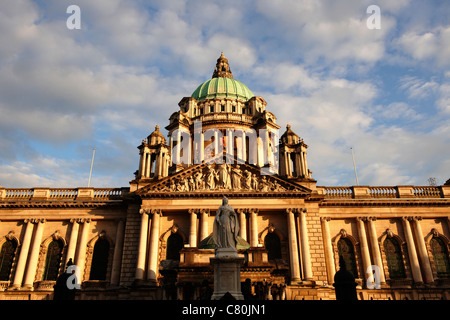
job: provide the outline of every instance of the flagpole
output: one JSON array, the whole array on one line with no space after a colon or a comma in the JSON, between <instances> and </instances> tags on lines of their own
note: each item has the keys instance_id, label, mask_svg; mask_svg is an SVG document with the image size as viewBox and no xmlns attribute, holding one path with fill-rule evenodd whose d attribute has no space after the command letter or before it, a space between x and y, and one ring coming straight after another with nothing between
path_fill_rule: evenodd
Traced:
<instances>
[{"instance_id":1,"label":"flagpole","mask_svg":"<svg viewBox=\"0 0 450 320\"><path fill-rule=\"evenodd\" d=\"M355 162L354 157L353 150L354 149L350 148L351 149L353 162L354 169L356 181L357 186L359 186L357 174Z\"/></svg>"},{"instance_id":2,"label":"flagpole","mask_svg":"<svg viewBox=\"0 0 450 320\"><path fill-rule=\"evenodd\" d=\"M90 187L90 185L92 173L93 166L95 153L95 148L93 148L93 153L91 163L90 172L89 176L88 187Z\"/></svg>"}]
</instances>

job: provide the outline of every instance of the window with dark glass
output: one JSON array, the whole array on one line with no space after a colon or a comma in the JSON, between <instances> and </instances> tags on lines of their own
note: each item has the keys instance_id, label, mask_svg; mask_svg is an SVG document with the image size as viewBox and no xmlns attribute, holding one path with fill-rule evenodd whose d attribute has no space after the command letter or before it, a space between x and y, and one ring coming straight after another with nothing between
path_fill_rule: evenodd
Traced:
<instances>
[{"instance_id":1,"label":"window with dark glass","mask_svg":"<svg viewBox=\"0 0 450 320\"><path fill-rule=\"evenodd\" d=\"M181 236L177 233L173 233L167 240L167 244L166 259L169 260L175 260L179 261L180 259L180 251L184 246L183 240Z\"/></svg>"},{"instance_id":2,"label":"window with dark glass","mask_svg":"<svg viewBox=\"0 0 450 320\"><path fill-rule=\"evenodd\" d=\"M272 232L273 233L268 233L264 239L264 245L266 249L268 252L268 259L271 260L277 259L281 259L281 248L280 239L278 235Z\"/></svg>"},{"instance_id":3,"label":"window with dark glass","mask_svg":"<svg viewBox=\"0 0 450 320\"><path fill-rule=\"evenodd\" d=\"M338 253L339 256L342 256L345 262L346 268L348 270L353 274L355 278L358 278L354 248L352 243L349 239L345 238L341 238L337 243Z\"/></svg>"},{"instance_id":4,"label":"window with dark glass","mask_svg":"<svg viewBox=\"0 0 450 320\"><path fill-rule=\"evenodd\" d=\"M446 246L443 240L437 237L435 237L430 240L430 244L431 250L434 260L436 270L438 278L450 278L450 265L448 251Z\"/></svg>"},{"instance_id":5,"label":"window with dark glass","mask_svg":"<svg viewBox=\"0 0 450 320\"><path fill-rule=\"evenodd\" d=\"M44 269L43 280L49 280L56 281L58 276L62 257L63 245L62 241L58 240L53 240L48 246L47 254Z\"/></svg>"},{"instance_id":6,"label":"window with dark glass","mask_svg":"<svg viewBox=\"0 0 450 320\"><path fill-rule=\"evenodd\" d=\"M385 252L389 274L389 277L392 279L404 278L406 277L404 265L400 245L396 240L392 238L386 238L383 244Z\"/></svg>"},{"instance_id":7,"label":"window with dark glass","mask_svg":"<svg viewBox=\"0 0 450 320\"><path fill-rule=\"evenodd\" d=\"M110 246L109 242L105 239L100 238L96 243L94 247L90 276L89 279L92 280L106 280L106 276L108 263L108 258L109 254Z\"/></svg>"},{"instance_id":8,"label":"window with dark glass","mask_svg":"<svg viewBox=\"0 0 450 320\"><path fill-rule=\"evenodd\" d=\"M1 248L0 255L0 281L8 281L11 273L11 270L17 246L17 242L15 240L11 240L7 239Z\"/></svg>"}]
</instances>

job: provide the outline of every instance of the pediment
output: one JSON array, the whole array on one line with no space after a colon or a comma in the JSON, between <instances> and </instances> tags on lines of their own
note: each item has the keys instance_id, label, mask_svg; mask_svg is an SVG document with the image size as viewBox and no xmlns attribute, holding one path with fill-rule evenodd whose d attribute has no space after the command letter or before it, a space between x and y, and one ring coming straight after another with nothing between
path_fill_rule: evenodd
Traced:
<instances>
[{"instance_id":1,"label":"pediment","mask_svg":"<svg viewBox=\"0 0 450 320\"><path fill-rule=\"evenodd\" d=\"M136 191L136 194L141 195L155 193L244 193L252 194L257 193L282 193L291 192L308 194L312 191L305 187L286 180L281 178L277 174L265 175L261 174L260 168L249 164L211 164L203 163L188 167L172 175L151 183Z\"/></svg>"}]
</instances>

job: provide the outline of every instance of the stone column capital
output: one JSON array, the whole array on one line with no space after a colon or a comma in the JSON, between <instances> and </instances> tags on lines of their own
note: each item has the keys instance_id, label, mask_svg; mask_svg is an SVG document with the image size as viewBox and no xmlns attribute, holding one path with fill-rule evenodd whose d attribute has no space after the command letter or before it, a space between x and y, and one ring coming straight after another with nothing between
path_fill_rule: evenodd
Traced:
<instances>
[{"instance_id":1,"label":"stone column capital","mask_svg":"<svg viewBox=\"0 0 450 320\"><path fill-rule=\"evenodd\" d=\"M368 222L372 221L376 221L377 219L377 217L371 216L369 217L367 217L367 221L370 221Z\"/></svg>"},{"instance_id":2,"label":"stone column capital","mask_svg":"<svg viewBox=\"0 0 450 320\"><path fill-rule=\"evenodd\" d=\"M415 216L410 218L414 221L421 221L422 219L422 217L420 216Z\"/></svg>"},{"instance_id":3,"label":"stone column capital","mask_svg":"<svg viewBox=\"0 0 450 320\"><path fill-rule=\"evenodd\" d=\"M331 217L320 217L321 222L322 221L326 221L327 222L331 220Z\"/></svg>"},{"instance_id":4,"label":"stone column capital","mask_svg":"<svg viewBox=\"0 0 450 320\"><path fill-rule=\"evenodd\" d=\"M42 218L34 218L29 220L31 221L29 222L37 224L41 223L45 223L46 221L46 219Z\"/></svg>"},{"instance_id":5,"label":"stone column capital","mask_svg":"<svg viewBox=\"0 0 450 320\"><path fill-rule=\"evenodd\" d=\"M151 213L153 216L158 215L161 217L162 216L162 212L161 209L150 209L152 210L148 210L150 211L149 214Z\"/></svg>"},{"instance_id":6,"label":"stone column capital","mask_svg":"<svg viewBox=\"0 0 450 320\"><path fill-rule=\"evenodd\" d=\"M88 223L92 222L91 221L91 218L80 218L77 220L79 224Z\"/></svg>"}]
</instances>

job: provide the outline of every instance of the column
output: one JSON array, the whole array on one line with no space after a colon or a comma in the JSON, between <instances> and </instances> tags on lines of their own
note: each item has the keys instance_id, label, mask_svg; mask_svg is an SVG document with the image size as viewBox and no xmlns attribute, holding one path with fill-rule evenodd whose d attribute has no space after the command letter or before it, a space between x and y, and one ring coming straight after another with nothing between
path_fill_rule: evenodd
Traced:
<instances>
[{"instance_id":1,"label":"column","mask_svg":"<svg viewBox=\"0 0 450 320\"><path fill-rule=\"evenodd\" d=\"M218 129L214 130L214 158L218 156L219 152L219 145L218 130L216 130Z\"/></svg>"},{"instance_id":2,"label":"column","mask_svg":"<svg viewBox=\"0 0 450 320\"><path fill-rule=\"evenodd\" d=\"M246 143L246 134L244 130L242 132L242 142L241 146L242 148L241 152L242 156L242 159L244 163L247 161L248 161L247 156L247 151L246 153L247 148Z\"/></svg>"},{"instance_id":3,"label":"column","mask_svg":"<svg viewBox=\"0 0 450 320\"><path fill-rule=\"evenodd\" d=\"M251 247L257 247L258 245L258 235L257 216L258 210L256 209L250 209L250 225L251 229L250 244Z\"/></svg>"},{"instance_id":4,"label":"column","mask_svg":"<svg viewBox=\"0 0 450 320\"><path fill-rule=\"evenodd\" d=\"M228 158L234 159L234 154L233 156L234 151L233 144L234 141L233 140L234 130L228 129L226 131L226 145L227 163L229 162Z\"/></svg>"},{"instance_id":5,"label":"column","mask_svg":"<svg viewBox=\"0 0 450 320\"><path fill-rule=\"evenodd\" d=\"M190 247L196 247L197 245L197 215L194 209L189 209L190 217L190 228L189 241Z\"/></svg>"},{"instance_id":6,"label":"column","mask_svg":"<svg viewBox=\"0 0 450 320\"><path fill-rule=\"evenodd\" d=\"M158 151L156 159L157 163L157 177L160 178L162 176L163 172L163 165L162 152L160 149L159 152Z\"/></svg>"},{"instance_id":7,"label":"column","mask_svg":"<svg viewBox=\"0 0 450 320\"><path fill-rule=\"evenodd\" d=\"M328 220L329 221L330 221L330 217L321 217L322 231L324 244L325 258L326 258L327 276L328 284L333 284L334 282L334 276L336 272L335 263L333 256L333 252L330 233Z\"/></svg>"},{"instance_id":8,"label":"column","mask_svg":"<svg viewBox=\"0 0 450 320\"><path fill-rule=\"evenodd\" d=\"M239 221L240 227L239 236L245 240L247 241L246 222L246 216L245 209L238 209Z\"/></svg>"},{"instance_id":9,"label":"column","mask_svg":"<svg viewBox=\"0 0 450 320\"><path fill-rule=\"evenodd\" d=\"M296 154L295 152L295 161L296 177L303 177L307 175L304 172L302 158L301 153L297 152Z\"/></svg>"},{"instance_id":10,"label":"column","mask_svg":"<svg viewBox=\"0 0 450 320\"><path fill-rule=\"evenodd\" d=\"M147 246L148 224L149 222L148 211L141 208L139 212L141 215L141 219L140 234L138 254L136 270L135 277L136 280L143 280L144 278L145 263L146 257Z\"/></svg>"},{"instance_id":11,"label":"column","mask_svg":"<svg viewBox=\"0 0 450 320\"><path fill-rule=\"evenodd\" d=\"M77 243L79 227L79 222L78 224L77 219L70 219L70 223L72 224L71 232L66 257L66 262L65 260L66 266L70 258L72 258L72 262L74 263L75 259L75 254Z\"/></svg>"},{"instance_id":12,"label":"column","mask_svg":"<svg viewBox=\"0 0 450 320\"><path fill-rule=\"evenodd\" d=\"M145 156L145 177L148 178L150 177L150 175L152 168L152 154L150 153L146 153Z\"/></svg>"},{"instance_id":13,"label":"column","mask_svg":"<svg viewBox=\"0 0 450 320\"><path fill-rule=\"evenodd\" d=\"M296 282L300 281L300 267L299 263L298 250L296 232L294 214L292 209L286 209L287 217L288 230L289 240L290 266L291 272L291 281Z\"/></svg>"},{"instance_id":14,"label":"column","mask_svg":"<svg viewBox=\"0 0 450 320\"><path fill-rule=\"evenodd\" d=\"M31 250L31 253L26 272L24 282L24 287L27 289L32 289L36 272L38 259L39 255L43 232L45 221L45 219L35 219L34 223L36 223L37 227L36 231Z\"/></svg>"},{"instance_id":15,"label":"column","mask_svg":"<svg viewBox=\"0 0 450 320\"><path fill-rule=\"evenodd\" d=\"M289 158L289 153L285 151L284 150L283 156L284 154L284 167L285 165L284 171L285 169L284 173L287 177L288 176L290 175L289 168L290 162L288 156Z\"/></svg>"},{"instance_id":16,"label":"column","mask_svg":"<svg viewBox=\"0 0 450 320\"><path fill-rule=\"evenodd\" d=\"M21 287L22 281L24 276L24 272L27 259L33 232L34 225L30 219L24 220L25 232L24 239L23 239L18 260L14 279L12 288L17 288Z\"/></svg>"},{"instance_id":17,"label":"column","mask_svg":"<svg viewBox=\"0 0 450 320\"><path fill-rule=\"evenodd\" d=\"M300 221L301 237L302 259L302 263L304 271L304 280L309 281L313 279L311 260L309 245L309 240L307 227L306 216L306 209L300 209L299 211Z\"/></svg>"},{"instance_id":18,"label":"column","mask_svg":"<svg viewBox=\"0 0 450 320\"><path fill-rule=\"evenodd\" d=\"M79 220L80 224L83 224L81 236L78 251L76 256L76 260L75 264L77 265L79 269L80 275L79 283L81 284L83 282L84 278L84 269L85 265L86 255L87 244L90 226L90 218L84 218Z\"/></svg>"},{"instance_id":19,"label":"column","mask_svg":"<svg viewBox=\"0 0 450 320\"><path fill-rule=\"evenodd\" d=\"M421 217L414 217L412 221L413 221L415 228L415 233L416 239L418 243L418 249L420 262L422 266L424 273L425 282L430 283L434 281L430 263L425 243L420 223Z\"/></svg>"},{"instance_id":20,"label":"column","mask_svg":"<svg viewBox=\"0 0 450 320\"><path fill-rule=\"evenodd\" d=\"M142 178L144 175L144 161L145 155L143 151L140 153L139 170L139 178Z\"/></svg>"},{"instance_id":21,"label":"column","mask_svg":"<svg viewBox=\"0 0 450 320\"><path fill-rule=\"evenodd\" d=\"M413 278L416 283L423 283L420 267L413 238L411 229L408 217L402 217L402 222L405 234L409 256Z\"/></svg>"},{"instance_id":22,"label":"column","mask_svg":"<svg viewBox=\"0 0 450 320\"><path fill-rule=\"evenodd\" d=\"M183 161L185 161L184 164L189 165L193 164L192 150L193 148L193 142L189 131L187 131L183 130L183 138L184 142L183 155Z\"/></svg>"},{"instance_id":23,"label":"column","mask_svg":"<svg viewBox=\"0 0 450 320\"><path fill-rule=\"evenodd\" d=\"M368 220L369 227L370 233L370 239L373 257L374 258L374 262L380 269L380 283L382 284L386 284L384 270L381 258L381 254L379 245L376 232L375 225L374 221L376 221L376 217L369 217Z\"/></svg>"},{"instance_id":24,"label":"column","mask_svg":"<svg viewBox=\"0 0 450 320\"><path fill-rule=\"evenodd\" d=\"M177 129L176 130L177 136L176 153L175 157L176 161L176 164L180 164L181 154L181 129L179 128Z\"/></svg>"},{"instance_id":25,"label":"column","mask_svg":"<svg viewBox=\"0 0 450 320\"><path fill-rule=\"evenodd\" d=\"M199 240L202 240L209 236L208 228L209 228L208 220L209 214L209 210L205 209L201 210L201 235L200 233L201 239Z\"/></svg>"},{"instance_id":26,"label":"column","mask_svg":"<svg viewBox=\"0 0 450 320\"><path fill-rule=\"evenodd\" d=\"M306 177L308 177L309 173L308 173L307 156L307 152L305 151L303 151L303 157L302 161L303 159L302 165L304 166L305 176Z\"/></svg>"},{"instance_id":27,"label":"column","mask_svg":"<svg viewBox=\"0 0 450 320\"><path fill-rule=\"evenodd\" d=\"M201 132L200 149L200 163L203 163L204 159L204 132Z\"/></svg>"},{"instance_id":28,"label":"column","mask_svg":"<svg viewBox=\"0 0 450 320\"><path fill-rule=\"evenodd\" d=\"M118 285L119 283L121 263L121 258L123 250L124 236L124 221L123 219L119 219L117 225L116 238L114 252L113 257L113 261L111 275L111 284L114 285Z\"/></svg>"},{"instance_id":29,"label":"column","mask_svg":"<svg viewBox=\"0 0 450 320\"><path fill-rule=\"evenodd\" d=\"M149 280L156 283L157 274L158 268L158 252L160 221L160 214L161 214L160 210L153 209L155 210L151 210L152 215L151 228L150 240L149 251L149 257L147 275L147 280Z\"/></svg>"},{"instance_id":30,"label":"column","mask_svg":"<svg viewBox=\"0 0 450 320\"><path fill-rule=\"evenodd\" d=\"M356 217L358 232L360 243L364 272L364 278L367 280L369 276L366 271L372 264L371 262L368 244L367 242L367 238L365 230L364 221L365 218L361 217Z\"/></svg>"}]
</instances>

